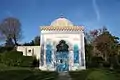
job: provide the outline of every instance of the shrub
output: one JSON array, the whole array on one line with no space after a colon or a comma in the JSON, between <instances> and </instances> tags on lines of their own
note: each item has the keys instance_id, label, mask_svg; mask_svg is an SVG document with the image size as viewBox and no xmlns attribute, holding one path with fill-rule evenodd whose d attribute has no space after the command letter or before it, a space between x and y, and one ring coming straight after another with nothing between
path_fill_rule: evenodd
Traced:
<instances>
[{"instance_id":1,"label":"shrub","mask_svg":"<svg viewBox=\"0 0 120 80\"><path fill-rule=\"evenodd\" d=\"M34 67L39 67L39 60L38 60L34 57L32 65Z\"/></svg>"},{"instance_id":2,"label":"shrub","mask_svg":"<svg viewBox=\"0 0 120 80\"><path fill-rule=\"evenodd\" d=\"M1 54L1 62L9 66L19 66L22 61L23 54L20 52L15 51L12 51L8 52Z\"/></svg>"},{"instance_id":3,"label":"shrub","mask_svg":"<svg viewBox=\"0 0 120 80\"><path fill-rule=\"evenodd\" d=\"M21 67L32 67L32 66L34 59L32 56L23 56L22 61L20 64Z\"/></svg>"},{"instance_id":4,"label":"shrub","mask_svg":"<svg viewBox=\"0 0 120 80\"><path fill-rule=\"evenodd\" d=\"M92 57L91 62L87 62L87 66L88 68L92 68L101 67L101 64L103 64L103 60L102 57Z\"/></svg>"},{"instance_id":5,"label":"shrub","mask_svg":"<svg viewBox=\"0 0 120 80\"><path fill-rule=\"evenodd\" d=\"M13 47L0 47L0 53L2 53L7 51L11 51L15 48Z\"/></svg>"},{"instance_id":6,"label":"shrub","mask_svg":"<svg viewBox=\"0 0 120 80\"><path fill-rule=\"evenodd\" d=\"M0 64L1 62L1 53L0 55Z\"/></svg>"},{"instance_id":7,"label":"shrub","mask_svg":"<svg viewBox=\"0 0 120 80\"><path fill-rule=\"evenodd\" d=\"M104 60L103 65L105 68L110 68L110 63L106 61L105 62Z\"/></svg>"},{"instance_id":8,"label":"shrub","mask_svg":"<svg viewBox=\"0 0 120 80\"><path fill-rule=\"evenodd\" d=\"M6 52L2 54L1 55L1 61L4 65L5 64L9 66L13 66L24 67L32 67L34 59L32 56L23 56L22 52L12 51L8 52Z\"/></svg>"}]
</instances>

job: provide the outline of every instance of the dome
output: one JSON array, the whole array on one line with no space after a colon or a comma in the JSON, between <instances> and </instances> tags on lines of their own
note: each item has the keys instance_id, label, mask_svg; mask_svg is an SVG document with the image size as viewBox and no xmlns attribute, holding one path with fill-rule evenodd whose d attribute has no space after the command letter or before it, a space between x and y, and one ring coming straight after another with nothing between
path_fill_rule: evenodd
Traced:
<instances>
[{"instance_id":1,"label":"dome","mask_svg":"<svg viewBox=\"0 0 120 80\"><path fill-rule=\"evenodd\" d=\"M63 26L61 27L68 26L73 26L72 22L67 19L63 17L61 17L57 19L52 22L50 26Z\"/></svg>"}]
</instances>

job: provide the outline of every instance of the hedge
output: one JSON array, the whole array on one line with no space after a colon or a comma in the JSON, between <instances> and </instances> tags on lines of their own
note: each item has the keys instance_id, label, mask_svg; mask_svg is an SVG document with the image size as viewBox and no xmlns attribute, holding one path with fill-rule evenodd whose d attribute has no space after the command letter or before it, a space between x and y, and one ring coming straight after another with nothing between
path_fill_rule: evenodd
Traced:
<instances>
[{"instance_id":1,"label":"hedge","mask_svg":"<svg viewBox=\"0 0 120 80\"><path fill-rule=\"evenodd\" d=\"M21 67L32 67L33 65L34 58L30 56L23 56L22 58L22 62L20 64Z\"/></svg>"},{"instance_id":2,"label":"hedge","mask_svg":"<svg viewBox=\"0 0 120 80\"><path fill-rule=\"evenodd\" d=\"M6 64L8 66L12 66L25 67L29 67L33 66L33 64L34 58L31 56L23 56L23 53L21 52L13 51L9 51L11 52L6 52L1 54L1 63Z\"/></svg>"}]
</instances>

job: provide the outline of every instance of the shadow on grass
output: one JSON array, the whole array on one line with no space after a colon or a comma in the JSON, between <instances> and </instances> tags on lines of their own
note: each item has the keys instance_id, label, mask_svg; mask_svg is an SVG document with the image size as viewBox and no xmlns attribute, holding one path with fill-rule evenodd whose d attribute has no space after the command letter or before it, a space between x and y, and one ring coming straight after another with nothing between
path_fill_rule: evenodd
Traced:
<instances>
[{"instance_id":1,"label":"shadow on grass","mask_svg":"<svg viewBox=\"0 0 120 80\"><path fill-rule=\"evenodd\" d=\"M57 76L57 73L55 72L47 72L36 70L3 70L1 71L0 72L0 80L56 80Z\"/></svg>"}]
</instances>

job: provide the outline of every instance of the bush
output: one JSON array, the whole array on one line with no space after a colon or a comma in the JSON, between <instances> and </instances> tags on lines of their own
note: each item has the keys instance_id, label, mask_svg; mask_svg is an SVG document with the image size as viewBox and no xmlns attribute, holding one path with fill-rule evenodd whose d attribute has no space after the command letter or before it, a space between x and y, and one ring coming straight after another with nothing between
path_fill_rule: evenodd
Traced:
<instances>
[{"instance_id":1,"label":"bush","mask_svg":"<svg viewBox=\"0 0 120 80\"><path fill-rule=\"evenodd\" d=\"M102 57L92 57L91 62L89 62L91 61L87 62L87 66L88 68L92 68L101 67L103 63L103 61Z\"/></svg>"},{"instance_id":2,"label":"bush","mask_svg":"<svg viewBox=\"0 0 120 80\"><path fill-rule=\"evenodd\" d=\"M7 51L11 51L15 48L13 47L0 47L0 53L2 53Z\"/></svg>"},{"instance_id":3,"label":"bush","mask_svg":"<svg viewBox=\"0 0 120 80\"><path fill-rule=\"evenodd\" d=\"M25 67L31 67L33 63L34 59L32 56L23 56L22 52L13 51L9 51L11 52L8 52L1 54L1 61L2 63L7 65L8 66L12 66Z\"/></svg>"},{"instance_id":4,"label":"bush","mask_svg":"<svg viewBox=\"0 0 120 80\"><path fill-rule=\"evenodd\" d=\"M32 65L34 67L39 67L39 60L38 60L34 57Z\"/></svg>"},{"instance_id":5,"label":"bush","mask_svg":"<svg viewBox=\"0 0 120 80\"><path fill-rule=\"evenodd\" d=\"M1 54L1 62L9 66L19 66L22 60L22 55L24 55L20 52L15 51L11 51L9 52L8 52Z\"/></svg>"},{"instance_id":6,"label":"bush","mask_svg":"<svg viewBox=\"0 0 120 80\"><path fill-rule=\"evenodd\" d=\"M105 62L104 60L103 65L105 68L110 68L110 63L106 61Z\"/></svg>"},{"instance_id":7,"label":"bush","mask_svg":"<svg viewBox=\"0 0 120 80\"><path fill-rule=\"evenodd\" d=\"M0 56L0 64L1 62L1 54Z\"/></svg>"},{"instance_id":8,"label":"bush","mask_svg":"<svg viewBox=\"0 0 120 80\"><path fill-rule=\"evenodd\" d=\"M21 67L32 67L34 59L32 56L23 56L22 61L20 64Z\"/></svg>"}]
</instances>

